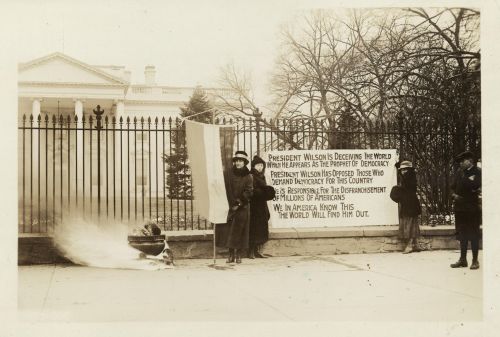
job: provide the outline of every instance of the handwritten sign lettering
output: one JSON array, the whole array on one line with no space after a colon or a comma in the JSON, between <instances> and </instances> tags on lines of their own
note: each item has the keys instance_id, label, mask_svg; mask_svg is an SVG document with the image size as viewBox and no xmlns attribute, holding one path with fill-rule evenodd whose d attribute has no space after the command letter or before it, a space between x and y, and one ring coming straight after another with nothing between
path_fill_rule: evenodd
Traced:
<instances>
[{"instance_id":1,"label":"handwritten sign lettering","mask_svg":"<svg viewBox=\"0 0 500 337\"><path fill-rule=\"evenodd\" d=\"M396 150L308 150L270 151L264 155L267 165L266 174L268 183L276 189L276 198L270 202L271 223L274 228L299 227L325 227L387 225L398 223L398 207L389 197L391 187L396 184Z\"/></svg>"}]
</instances>

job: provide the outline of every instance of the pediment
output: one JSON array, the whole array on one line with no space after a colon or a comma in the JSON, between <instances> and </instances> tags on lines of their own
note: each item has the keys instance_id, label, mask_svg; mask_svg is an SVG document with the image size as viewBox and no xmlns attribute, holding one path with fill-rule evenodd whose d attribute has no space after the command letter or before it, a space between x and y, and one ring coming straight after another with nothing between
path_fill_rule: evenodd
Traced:
<instances>
[{"instance_id":1,"label":"pediment","mask_svg":"<svg viewBox=\"0 0 500 337\"><path fill-rule=\"evenodd\" d=\"M63 54L56 53L40 59L39 59L20 65L18 71L18 80L20 83L25 82L48 83L56 84L58 83L87 84L112 85L123 85L127 83L123 80L115 77L96 68L71 58Z\"/></svg>"}]
</instances>

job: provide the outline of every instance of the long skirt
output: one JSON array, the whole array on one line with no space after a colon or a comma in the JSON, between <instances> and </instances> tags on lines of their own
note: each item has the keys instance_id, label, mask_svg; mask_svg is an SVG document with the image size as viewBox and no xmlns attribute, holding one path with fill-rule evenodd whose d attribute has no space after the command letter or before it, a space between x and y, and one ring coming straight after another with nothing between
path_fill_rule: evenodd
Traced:
<instances>
[{"instance_id":1,"label":"long skirt","mask_svg":"<svg viewBox=\"0 0 500 337\"><path fill-rule=\"evenodd\" d=\"M249 207L239 208L236 212L230 212L227 224L216 224L216 246L221 248L242 249L247 249L249 244L249 231L250 209Z\"/></svg>"},{"instance_id":2,"label":"long skirt","mask_svg":"<svg viewBox=\"0 0 500 337\"><path fill-rule=\"evenodd\" d=\"M481 214L479 211L473 212L465 212L455 211L455 225L457 240L476 240L480 239L480 230Z\"/></svg>"},{"instance_id":3,"label":"long skirt","mask_svg":"<svg viewBox=\"0 0 500 337\"><path fill-rule=\"evenodd\" d=\"M418 222L418 217L402 217L400 218L399 227L399 238L404 239L415 239L419 237L420 235L420 230Z\"/></svg>"}]
</instances>

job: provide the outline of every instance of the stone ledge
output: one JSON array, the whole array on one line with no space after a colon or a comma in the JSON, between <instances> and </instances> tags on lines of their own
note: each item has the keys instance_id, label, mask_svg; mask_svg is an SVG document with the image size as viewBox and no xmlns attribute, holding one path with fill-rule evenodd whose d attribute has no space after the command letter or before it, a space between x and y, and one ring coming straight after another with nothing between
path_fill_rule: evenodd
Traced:
<instances>
[{"instance_id":1,"label":"stone ledge","mask_svg":"<svg viewBox=\"0 0 500 337\"><path fill-rule=\"evenodd\" d=\"M398 225L389 225L387 226L344 227L339 227L331 228L327 227L309 228L270 228L269 239L297 239L330 238L361 237L393 237L398 235ZM190 230L188 231L183 231L165 232L168 238L169 242L182 241L212 241L212 230ZM454 226L441 226L437 227L425 226L421 226L421 234L427 236L453 236L455 231Z\"/></svg>"},{"instance_id":2,"label":"stone ledge","mask_svg":"<svg viewBox=\"0 0 500 337\"><path fill-rule=\"evenodd\" d=\"M347 227L327 228L270 228L270 240L264 245L264 252L274 256L339 254L373 253L382 252L400 251L404 248L402 241L398 239L398 225L386 226ZM189 230L181 231L166 232L168 243L176 258L211 258L213 251L213 235L211 230ZM59 253L53 243L52 237L48 234L28 234L19 234L18 241L18 264L45 264L66 261ZM458 249L458 243L454 238L454 226L441 226L437 227L421 226L422 239L427 242L429 249ZM225 254L226 250L218 248L219 254Z\"/></svg>"},{"instance_id":3,"label":"stone ledge","mask_svg":"<svg viewBox=\"0 0 500 337\"><path fill-rule=\"evenodd\" d=\"M428 235L426 236L432 235L436 236L441 235L455 235L455 226L449 225L445 225L447 226L438 226L434 227L428 226L420 226L420 230L422 235Z\"/></svg>"},{"instance_id":4,"label":"stone ledge","mask_svg":"<svg viewBox=\"0 0 500 337\"><path fill-rule=\"evenodd\" d=\"M162 232L162 234L165 234L169 242L172 241L212 241L213 235L213 230L182 230L180 231L172 231Z\"/></svg>"},{"instance_id":5,"label":"stone ledge","mask_svg":"<svg viewBox=\"0 0 500 337\"><path fill-rule=\"evenodd\" d=\"M343 227L328 228L330 227L306 228L270 228L269 239L293 239L332 238L355 237L390 237L398 235L398 225L388 225L386 226ZM213 230L182 230L180 231L163 232L167 237L169 242L182 241L211 241L213 237ZM436 227L426 226L421 226L421 234L427 236L452 236L455 232L454 226L440 226ZM44 240L52 237L48 234L30 233L21 233L18 238L34 242L38 240Z\"/></svg>"}]
</instances>

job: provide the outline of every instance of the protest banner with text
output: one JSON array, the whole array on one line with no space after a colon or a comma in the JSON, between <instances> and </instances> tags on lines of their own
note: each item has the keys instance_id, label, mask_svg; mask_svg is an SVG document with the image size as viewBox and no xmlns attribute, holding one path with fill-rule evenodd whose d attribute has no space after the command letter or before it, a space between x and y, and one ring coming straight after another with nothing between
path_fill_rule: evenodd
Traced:
<instances>
[{"instance_id":1,"label":"protest banner with text","mask_svg":"<svg viewBox=\"0 0 500 337\"><path fill-rule=\"evenodd\" d=\"M305 150L271 151L263 155L267 163L266 174L267 182L276 189L276 198L269 203L272 227L278 228L297 227L328 227L382 225L398 224L398 206L389 197L391 187L397 183L395 164L397 160L395 149L383 150Z\"/></svg>"}]
</instances>

